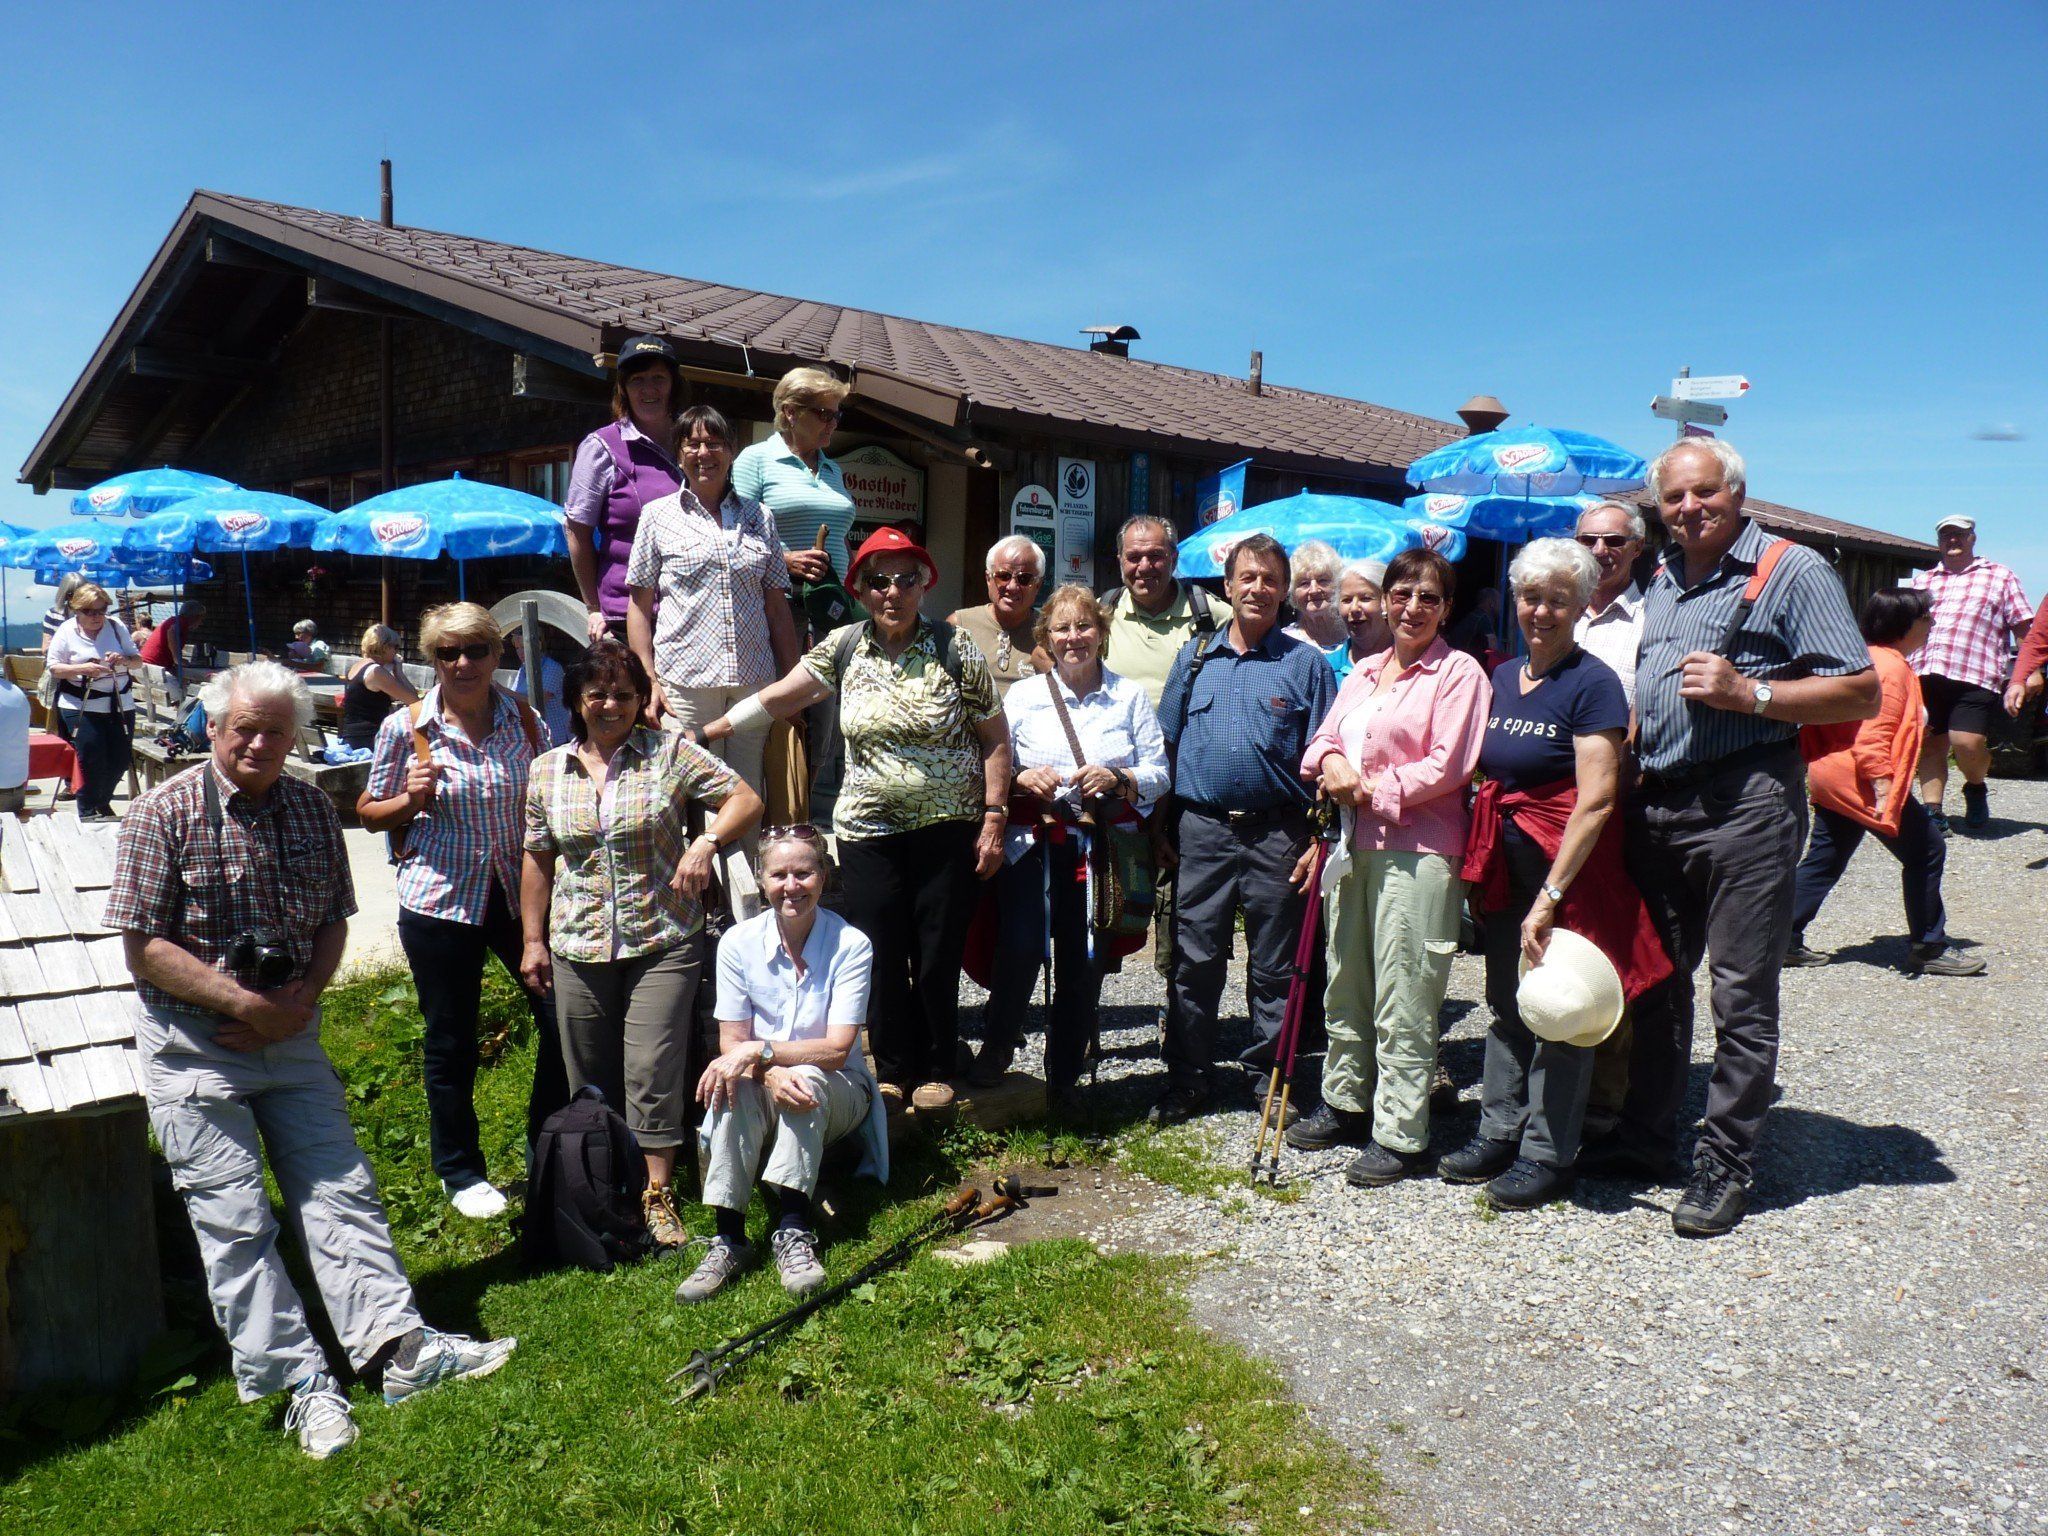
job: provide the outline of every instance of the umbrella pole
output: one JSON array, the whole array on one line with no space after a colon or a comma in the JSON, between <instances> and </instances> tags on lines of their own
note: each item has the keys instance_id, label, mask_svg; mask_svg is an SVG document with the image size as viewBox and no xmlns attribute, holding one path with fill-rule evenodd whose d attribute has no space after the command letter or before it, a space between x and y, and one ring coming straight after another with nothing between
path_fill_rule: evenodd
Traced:
<instances>
[{"instance_id":1,"label":"umbrella pole","mask_svg":"<svg viewBox=\"0 0 2048 1536\"><path fill-rule=\"evenodd\" d=\"M465 564L461 559L456 560L458 575L458 601L466 601L466 581Z\"/></svg>"},{"instance_id":2,"label":"umbrella pole","mask_svg":"<svg viewBox=\"0 0 2048 1536\"><path fill-rule=\"evenodd\" d=\"M253 593L250 583L250 574L246 548L241 553L242 572L244 579L245 602L251 657L257 650L256 628L253 610Z\"/></svg>"},{"instance_id":3,"label":"umbrella pole","mask_svg":"<svg viewBox=\"0 0 2048 1536\"><path fill-rule=\"evenodd\" d=\"M387 555L380 558L380 585L381 613L380 622L390 627L392 613L391 558ZM390 482L387 475L387 489Z\"/></svg>"}]
</instances>

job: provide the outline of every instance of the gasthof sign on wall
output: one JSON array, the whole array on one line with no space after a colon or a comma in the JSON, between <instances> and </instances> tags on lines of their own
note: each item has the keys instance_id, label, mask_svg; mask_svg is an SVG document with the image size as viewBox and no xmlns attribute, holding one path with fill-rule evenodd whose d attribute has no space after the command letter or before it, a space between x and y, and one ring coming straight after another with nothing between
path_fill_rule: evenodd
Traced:
<instances>
[{"instance_id":1,"label":"gasthof sign on wall","mask_svg":"<svg viewBox=\"0 0 2048 1536\"><path fill-rule=\"evenodd\" d=\"M1056 558L1057 505L1051 492L1044 486L1033 483L1021 486L1012 498L1010 510L1010 533L1026 535L1040 546L1050 578L1048 585L1056 585L1060 568Z\"/></svg>"},{"instance_id":2,"label":"gasthof sign on wall","mask_svg":"<svg viewBox=\"0 0 2048 1536\"><path fill-rule=\"evenodd\" d=\"M924 470L908 463L882 445L869 444L835 456L856 511L848 545L857 549L866 536L881 527L907 520L916 522L921 530L925 520L926 479Z\"/></svg>"},{"instance_id":3,"label":"gasthof sign on wall","mask_svg":"<svg viewBox=\"0 0 2048 1536\"><path fill-rule=\"evenodd\" d=\"M1095 572L1094 550L1096 523L1096 462L1089 459L1061 458L1058 464L1057 517L1050 585L1076 581L1093 586Z\"/></svg>"}]
</instances>

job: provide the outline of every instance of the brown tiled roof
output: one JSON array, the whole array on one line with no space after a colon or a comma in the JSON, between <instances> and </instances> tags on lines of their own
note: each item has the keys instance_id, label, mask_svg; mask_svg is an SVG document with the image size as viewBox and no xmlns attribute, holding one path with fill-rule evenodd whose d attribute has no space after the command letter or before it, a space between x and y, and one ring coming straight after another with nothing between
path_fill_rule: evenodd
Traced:
<instances>
[{"instance_id":1,"label":"brown tiled roof","mask_svg":"<svg viewBox=\"0 0 2048 1536\"><path fill-rule=\"evenodd\" d=\"M1255 397L1245 379L671 276L496 242L218 194L200 194L217 204L317 239L476 286L621 334L645 330L753 355L758 372L761 360L810 359L871 371L969 401L968 421L996 413L1183 441L1216 449L1330 461L1332 469L1397 468L1464 433L1454 424L1332 395L1268 384Z\"/></svg>"},{"instance_id":2,"label":"brown tiled roof","mask_svg":"<svg viewBox=\"0 0 2048 1536\"><path fill-rule=\"evenodd\" d=\"M1750 496L1745 501L1743 509L1764 527L1796 541L1818 547L1833 545L1846 549L1902 558L1917 563L1930 563L1940 555L1935 546L1881 530L1856 525ZM1645 491L1637 499L1637 505L1650 517L1656 516L1655 503Z\"/></svg>"}]
</instances>

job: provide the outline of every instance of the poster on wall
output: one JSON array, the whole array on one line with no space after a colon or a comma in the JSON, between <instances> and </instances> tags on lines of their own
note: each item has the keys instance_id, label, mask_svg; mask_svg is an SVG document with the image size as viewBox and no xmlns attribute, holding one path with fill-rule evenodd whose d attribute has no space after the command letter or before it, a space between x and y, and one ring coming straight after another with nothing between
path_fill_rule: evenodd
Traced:
<instances>
[{"instance_id":1,"label":"poster on wall","mask_svg":"<svg viewBox=\"0 0 2048 1536\"><path fill-rule=\"evenodd\" d=\"M1096 462L1088 459L1061 458L1058 467L1057 523L1051 581L1048 586L1077 581L1093 586L1094 552L1096 517Z\"/></svg>"},{"instance_id":2,"label":"poster on wall","mask_svg":"<svg viewBox=\"0 0 2048 1536\"><path fill-rule=\"evenodd\" d=\"M1246 471L1251 461L1246 459L1196 481L1196 527L1204 527L1234 513L1244 505L1244 491Z\"/></svg>"},{"instance_id":3,"label":"poster on wall","mask_svg":"<svg viewBox=\"0 0 2048 1536\"><path fill-rule=\"evenodd\" d=\"M1026 535L1040 546L1049 573L1058 570L1055 557L1057 506L1052 494L1046 487L1033 483L1021 487L1013 497L1010 510L1010 533Z\"/></svg>"},{"instance_id":4,"label":"poster on wall","mask_svg":"<svg viewBox=\"0 0 2048 1536\"><path fill-rule=\"evenodd\" d=\"M920 542L925 538L926 479L924 470L905 461L886 447L871 443L835 456L850 498L856 506L849 536L849 550L858 549L865 538L879 527L911 521L918 525Z\"/></svg>"}]
</instances>

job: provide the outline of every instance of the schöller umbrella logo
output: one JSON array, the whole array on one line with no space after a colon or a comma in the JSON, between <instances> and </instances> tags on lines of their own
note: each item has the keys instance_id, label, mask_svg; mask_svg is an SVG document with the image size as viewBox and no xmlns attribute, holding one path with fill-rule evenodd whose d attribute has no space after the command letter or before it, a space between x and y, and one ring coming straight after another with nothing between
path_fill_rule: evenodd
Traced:
<instances>
[{"instance_id":1,"label":"sch\u00f6ller umbrella logo","mask_svg":"<svg viewBox=\"0 0 2048 1536\"><path fill-rule=\"evenodd\" d=\"M270 521L264 514L249 511L223 513L216 521L223 532L238 539L245 540L259 536L267 530Z\"/></svg>"},{"instance_id":2,"label":"sch\u00f6ller umbrella logo","mask_svg":"<svg viewBox=\"0 0 2048 1536\"><path fill-rule=\"evenodd\" d=\"M1518 472L1530 469L1546 461L1551 451L1544 445L1539 443L1503 445L1493 452L1498 469L1508 472Z\"/></svg>"},{"instance_id":3,"label":"sch\u00f6ller umbrella logo","mask_svg":"<svg viewBox=\"0 0 2048 1536\"><path fill-rule=\"evenodd\" d=\"M96 510L102 510L117 503L121 499L122 491L119 487L100 487L87 492L89 504Z\"/></svg>"},{"instance_id":4,"label":"sch\u00f6ller umbrella logo","mask_svg":"<svg viewBox=\"0 0 2048 1536\"><path fill-rule=\"evenodd\" d=\"M412 514L401 514L379 517L371 522L370 531L373 539L381 546L390 550L403 550L417 547L425 542L428 528L425 518Z\"/></svg>"},{"instance_id":5,"label":"sch\u00f6ller umbrella logo","mask_svg":"<svg viewBox=\"0 0 2048 1536\"><path fill-rule=\"evenodd\" d=\"M54 547L61 556L68 561L80 560L97 556L101 551L102 547L98 541L90 539L64 539L56 542Z\"/></svg>"},{"instance_id":6,"label":"sch\u00f6ller umbrella logo","mask_svg":"<svg viewBox=\"0 0 2048 1536\"><path fill-rule=\"evenodd\" d=\"M1433 522L1424 522L1417 530L1425 547L1433 551L1440 552L1448 544L1451 530L1444 526Z\"/></svg>"},{"instance_id":7,"label":"sch\u00f6ller umbrella logo","mask_svg":"<svg viewBox=\"0 0 2048 1536\"><path fill-rule=\"evenodd\" d=\"M1454 514L1465 506L1465 497L1449 494L1439 493L1424 497L1423 510L1429 517L1438 518Z\"/></svg>"}]
</instances>

